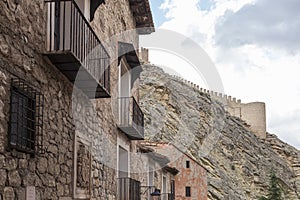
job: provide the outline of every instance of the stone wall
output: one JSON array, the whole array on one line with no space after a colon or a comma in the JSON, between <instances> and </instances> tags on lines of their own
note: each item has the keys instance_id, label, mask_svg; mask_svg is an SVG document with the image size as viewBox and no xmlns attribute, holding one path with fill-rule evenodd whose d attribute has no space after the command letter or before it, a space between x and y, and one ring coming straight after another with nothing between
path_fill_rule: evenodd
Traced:
<instances>
[{"instance_id":1,"label":"stone wall","mask_svg":"<svg viewBox=\"0 0 300 200\"><path fill-rule=\"evenodd\" d=\"M265 103L261 102L255 102L251 103L241 104L240 109L241 107L241 119L245 121L246 123L250 125L250 129L259 137L262 138L266 138L266 108Z\"/></svg>"},{"instance_id":2,"label":"stone wall","mask_svg":"<svg viewBox=\"0 0 300 200\"><path fill-rule=\"evenodd\" d=\"M0 172L1 176L0 185L0 199L25 199L26 186L35 186L35 199L73 199L76 188L92 199L116 199L116 164L115 160L117 152L116 153L117 134L121 134L117 128L112 106L117 96L118 70L116 58L112 57L114 61L111 66L111 77L112 99L90 100L70 83L63 74L44 57L46 36L46 15L47 7L44 1L21 0L23 1L5 0L0 2L0 112ZM37 154L33 157L27 154L8 149L8 128L10 101L10 79L17 76L23 78L31 85L42 92L45 100L43 125L44 129L43 140L43 154ZM109 1L99 7L91 24L101 40L107 40L113 35L132 28L135 24L130 11L128 1ZM74 161L75 151L75 140L84 141L91 145L82 146L83 152L91 150L90 171L91 179L84 178L86 184L74 186L74 166L81 166ZM129 37L123 36L123 41L138 45L137 34ZM107 47L112 54L116 55L117 41L115 41L115 45ZM78 181L85 173L76 170Z\"/></svg>"},{"instance_id":3,"label":"stone wall","mask_svg":"<svg viewBox=\"0 0 300 200\"><path fill-rule=\"evenodd\" d=\"M139 36L135 30L136 26L134 19L132 15L128 0L110 0L112 1L107 1L99 7L92 22L92 25L94 29L98 34L101 41L107 42L111 39L119 38L119 41L123 42L127 42L132 43L137 49L139 46ZM126 30L129 34L126 34ZM131 34L135 32L137 34ZM111 41L116 43L117 41ZM117 47L117 44L113 47ZM108 47L112 49L112 46ZM115 51L111 53L115 53Z\"/></svg>"}]
</instances>

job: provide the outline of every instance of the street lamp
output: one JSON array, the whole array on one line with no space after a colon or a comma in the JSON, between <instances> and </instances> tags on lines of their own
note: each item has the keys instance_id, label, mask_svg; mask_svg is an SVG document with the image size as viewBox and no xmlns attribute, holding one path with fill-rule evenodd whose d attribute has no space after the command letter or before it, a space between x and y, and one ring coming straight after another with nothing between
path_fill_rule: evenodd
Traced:
<instances>
[{"instance_id":1,"label":"street lamp","mask_svg":"<svg viewBox=\"0 0 300 200\"><path fill-rule=\"evenodd\" d=\"M154 186L141 186L141 188L148 188L142 193L140 194L144 194L149 190L153 188L154 188L154 192L150 193L151 199L152 200L160 200L161 192L160 194L160 189L158 189Z\"/></svg>"},{"instance_id":2,"label":"street lamp","mask_svg":"<svg viewBox=\"0 0 300 200\"><path fill-rule=\"evenodd\" d=\"M160 190L155 188L155 191L149 195L153 196L160 196L161 195Z\"/></svg>"},{"instance_id":3,"label":"street lamp","mask_svg":"<svg viewBox=\"0 0 300 200\"><path fill-rule=\"evenodd\" d=\"M155 188L155 191L149 195L152 197L152 200L160 200L160 196L161 196L160 190Z\"/></svg>"}]
</instances>

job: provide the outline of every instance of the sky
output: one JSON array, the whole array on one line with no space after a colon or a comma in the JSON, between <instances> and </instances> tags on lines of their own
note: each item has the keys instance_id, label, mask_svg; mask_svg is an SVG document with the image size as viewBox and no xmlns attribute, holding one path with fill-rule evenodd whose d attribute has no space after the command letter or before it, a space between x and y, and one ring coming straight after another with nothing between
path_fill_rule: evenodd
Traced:
<instances>
[{"instance_id":1,"label":"sky","mask_svg":"<svg viewBox=\"0 0 300 200\"><path fill-rule=\"evenodd\" d=\"M259 101L266 103L267 115L267 131L276 135L284 141L300 149L300 33L300 0L294 0L150 0L153 15L156 28L170 30L180 33L193 40L207 53L217 69L221 77L225 93L242 100L243 103ZM155 64L167 66L176 70L182 69L184 65L170 55L156 50L150 50L150 61ZM202 86L203 82L191 73L179 73L185 78Z\"/></svg>"}]
</instances>

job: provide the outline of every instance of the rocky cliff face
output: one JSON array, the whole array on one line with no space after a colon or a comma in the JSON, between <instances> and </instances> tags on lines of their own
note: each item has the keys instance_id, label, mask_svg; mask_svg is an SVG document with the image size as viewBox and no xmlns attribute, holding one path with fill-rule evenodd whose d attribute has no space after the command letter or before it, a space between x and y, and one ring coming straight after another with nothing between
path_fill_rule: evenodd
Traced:
<instances>
[{"instance_id":1,"label":"rocky cliff face","mask_svg":"<svg viewBox=\"0 0 300 200\"><path fill-rule=\"evenodd\" d=\"M270 170L274 169L279 179L284 191L285 199L300 199L300 152L296 149L282 142L276 136L268 134L267 139L260 139L251 132L248 125L243 121L238 118L232 116L225 111L222 104L214 100L207 94L200 91L165 73L161 69L151 65L146 65L141 75L140 90L140 103L145 115L145 123L146 137L150 140L171 142L180 148L185 150L198 161L202 163L204 168L207 170L209 195L208 199L232 200L251 199L256 199L267 192Z\"/></svg>"}]
</instances>

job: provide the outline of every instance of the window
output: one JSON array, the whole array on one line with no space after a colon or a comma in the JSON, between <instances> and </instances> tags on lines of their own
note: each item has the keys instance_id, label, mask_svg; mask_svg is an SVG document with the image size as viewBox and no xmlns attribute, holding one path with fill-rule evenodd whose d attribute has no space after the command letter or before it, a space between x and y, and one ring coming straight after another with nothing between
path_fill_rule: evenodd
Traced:
<instances>
[{"instance_id":1,"label":"window","mask_svg":"<svg viewBox=\"0 0 300 200\"><path fill-rule=\"evenodd\" d=\"M172 198L173 199L175 199L175 181L173 180L171 180L170 186L170 190Z\"/></svg>"},{"instance_id":2,"label":"window","mask_svg":"<svg viewBox=\"0 0 300 200\"><path fill-rule=\"evenodd\" d=\"M190 161L186 161L186 168L190 168Z\"/></svg>"},{"instance_id":3,"label":"window","mask_svg":"<svg viewBox=\"0 0 300 200\"><path fill-rule=\"evenodd\" d=\"M130 97L131 95L131 73L130 68L125 59L122 59L120 64L119 79L119 97Z\"/></svg>"},{"instance_id":4,"label":"window","mask_svg":"<svg viewBox=\"0 0 300 200\"><path fill-rule=\"evenodd\" d=\"M167 191L167 179L164 175L163 177L162 182L162 193L163 195L161 199L163 200L167 200L167 195L166 197Z\"/></svg>"},{"instance_id":5,"label":"window","mask_svg":"<svg viewBox=\"0 0 300 200\"><path fill-rule=\"evenodd\" d=\"M119 173L118 178L124 178L129 177L129 155L128 151L120 146L119 147L118 153L119 158L118 162L119 168L118 166Z\"/></svg>"},{"instance_id":6,"label":"window","mask_svg":"<svg viewBox=\"0 0 300 200\"><path fill-rule=\"evenodd\" d=\"M190 187L186 187L186 197L191 197L191 188Z\"/></svg>"},{"instance_id":7,"label":"window","mask_svg":"<svg viewBox=\"0 0 300 200\"><path fill-rule=\"evenodd\" d=\"M10 116L9 127L9 147L17 150L33 154L41 146L42 140L41 138L42 134L42 117L43 99L42 95L32 88L22 80L18 78L19 79L12 79L11 92Z\"/></svg>"},{"instance_id":8,"label":"window","mask_svg":"<svg viewBox=\"0 0 300 200\"><path fill-rule=\"evenodd\" d=\"M155 169L154 164L150 159L149 162L149 175L148 173L149 178L148 185L150 186L154 186L154 173Z\"/></svg>"}]
</instances>

